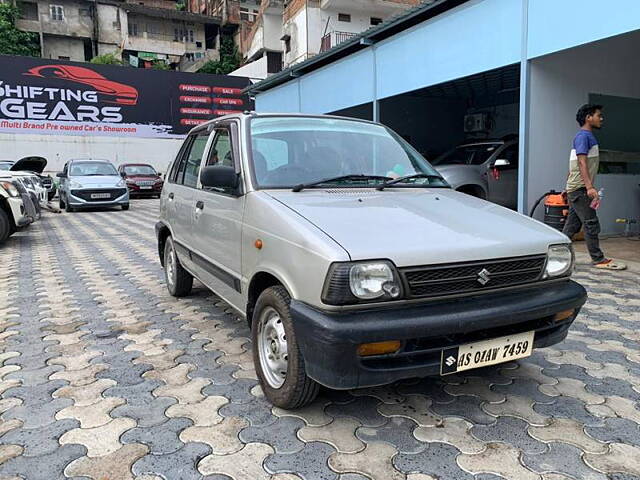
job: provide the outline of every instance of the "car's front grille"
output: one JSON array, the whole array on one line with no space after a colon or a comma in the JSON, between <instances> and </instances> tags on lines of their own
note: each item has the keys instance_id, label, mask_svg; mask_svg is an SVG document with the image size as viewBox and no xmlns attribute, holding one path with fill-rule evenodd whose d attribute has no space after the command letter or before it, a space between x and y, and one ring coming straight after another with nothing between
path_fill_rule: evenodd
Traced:
<instances>
[{"instance_id":1,"label":"car's front grille","mask_svg":"<svg viewBox=\"0 0 640 480\"><path fill-rule=\"evenodd\" d=\"M107 201L114 200L121 196L125 194L127 190L126 188L115 188L113 189L71 190L71 195L82 199L86 201L93 202L102 202ZM96 198L96 196L100 196Z\"/></svg>"},{"instance_id":2,"label":"car's front grille","mask_svg":"<svg viewBox=\"0 0 640 480\"><path fill-rule=\"evenodd\" d=\"M442 296L480 291L490 289L507 287L534 282L540 279L545 263L546 255L513 258L481 261L467 263L405 268L401 270L409 296L413 298Z\"/></svg>"},{"instance_id":3,"label":"car's front grille","mask_svg":"<svg viewBox=\"0 0 640 480\"><path fill-rule=\"evenodd\" d=\"M48 177L40 178L42 186L47 189L48 189L52 188L53 184L53 183L52 179Z\"/></svg>"},{"instance_id":4,"label":"car's front grille","mask_svg":"<svg viewBox=\"0 0 640 480\"><path fill-rule=\"evenodd\" d=\"M152 186L156 183L155 182L154 180L139 180L141 181L136 181L135 184L139 186Z\"/></svg>"}]
</instances>

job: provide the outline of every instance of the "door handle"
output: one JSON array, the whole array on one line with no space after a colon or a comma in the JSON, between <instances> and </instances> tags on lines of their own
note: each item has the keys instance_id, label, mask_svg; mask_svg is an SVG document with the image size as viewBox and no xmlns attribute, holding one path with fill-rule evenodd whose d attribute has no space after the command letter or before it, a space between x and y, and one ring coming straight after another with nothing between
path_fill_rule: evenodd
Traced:
<instances>
[{"instance_id":1,"label":"door handle","mask_svg":"<svg viewBox=\"0 0 640 480\"><path fill-rule=\"evenodd\" d=\"M168 194L168 198L171 200L175 199L174 198L174 193L172 192Z\"/></svg>"},{"instance_id":2,"label":"door handle","mask_svg":"<svg viewBox=\"0 0 640 480\"><path fill-rule=\"evenodd\" d=\"M196 208L202 210L204 208L204 204L203 201L200 200L196 202Z\"/></svg>"}]
</instances>

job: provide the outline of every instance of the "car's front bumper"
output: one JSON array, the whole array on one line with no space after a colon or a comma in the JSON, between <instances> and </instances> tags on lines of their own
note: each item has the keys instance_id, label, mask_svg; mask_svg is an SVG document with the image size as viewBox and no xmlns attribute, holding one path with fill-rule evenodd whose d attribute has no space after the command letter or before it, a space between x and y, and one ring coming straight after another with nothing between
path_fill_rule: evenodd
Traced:
<instances>
[{"instance_id":1,"label":"car's front bumper","mask_svg":"<svg viewBox=\"0 0 640 480\"><path fill-rule=\"evenodd\" d=\"M477 341L535 330L534 348L545 347L562 341L566 336L569 328L587 297L585 289L574 281L564 281L529 288L446 300L433 301L401 308L359 310L336 313L318 310L301 302L291 300L291 313L298 344L304 359L308 375L319 383L331 388L344 389L382 385L404 378L421 377L440 374L441 353L443 349ZM400 340L404 346L397 354L361 357L356 353L359 344L385 341ZM564 321L554 322L554 314L575 308L575 313Z\"/></svg>"},{"instance_id":2,"label":"car's front bumper","mask_svg":"<svg viewBox=\"0 0 640 480\"><path fill-rule=\"evenodd\" d=\"M29 193L25 194L22 194L18 197L11 197L7 199L8 204L13 216L14 222L17 228L25 227L33 222L36 216L36 212Z\"/></svg>"},{"instance_id":3,"label":"car's front bumper","mask_svg":"<svg viewBox=\"0 0 640 480\"><path fill-rule=\"evenodd\" d=\"M69 191L67 197L66 202L74 208L108 207L114 206L125 205L129 203L129 191L125 188L123 194L115 194L109 199L90 199L91 192L100 193L99 189L77 189ZM118 190L115 188L111 189L105 189L105 191ZM80 197L81 194L85 198Z\"/></svg>"},{"instance_id":4,"label":"car's front bumper","mask_svg":"<svg viewBox=\"0 0 640 480\"><path fill-rule=\"evenodd\" d=\"M152 196L161 194L163 185L162 184L156 185L151 186L151 188L145 188L141 186L134 184L128 184L130 195L135 196Z\"/></svg>"}]
</instances>

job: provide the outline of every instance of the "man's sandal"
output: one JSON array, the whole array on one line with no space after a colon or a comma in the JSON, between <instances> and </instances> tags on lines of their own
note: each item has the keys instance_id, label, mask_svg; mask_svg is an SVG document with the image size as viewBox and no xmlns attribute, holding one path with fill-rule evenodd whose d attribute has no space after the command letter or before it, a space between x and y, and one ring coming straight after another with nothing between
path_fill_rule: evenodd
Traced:
<instances>
[{"instance_id":1,"label":"man's sandal","mask_svg":"<svg viewBox=\"0 0 640 480\"><path fill-rule=\"evenodd\" d=\"M624 270L628 267L624 263L616 261L612 259L606 259L602 261L593 265L594 268L606 270Z\"/></svg>"}]
</instances>

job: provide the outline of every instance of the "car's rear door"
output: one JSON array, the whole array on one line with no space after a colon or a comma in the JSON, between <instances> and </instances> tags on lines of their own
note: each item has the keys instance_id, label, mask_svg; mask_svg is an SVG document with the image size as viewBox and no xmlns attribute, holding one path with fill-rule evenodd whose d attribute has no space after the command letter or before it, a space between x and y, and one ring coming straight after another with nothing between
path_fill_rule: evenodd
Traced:
<instances>
[{"instance_id":1,"label":"car's rear door","mask_svg":"<svg viewBox=\"0 0 640 480\"><path fill-rule=\"evenodd\" d=\"M198 276L219 295L236 308L243 309L241 293L241 247L242 221L245 201L245 197L238 191L218 189L203 189L199 183L199 188L195 190L192 203L193 227L193 259ZM207 159L202 166L214 164L232 166L240 173L238 138L239 126L235 120L216 125L212 144Z\"/></svg>"}]
</instances>

